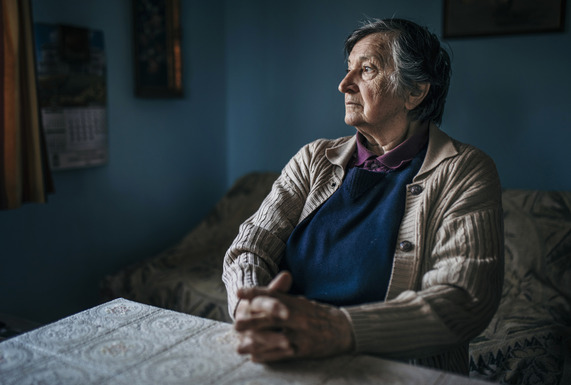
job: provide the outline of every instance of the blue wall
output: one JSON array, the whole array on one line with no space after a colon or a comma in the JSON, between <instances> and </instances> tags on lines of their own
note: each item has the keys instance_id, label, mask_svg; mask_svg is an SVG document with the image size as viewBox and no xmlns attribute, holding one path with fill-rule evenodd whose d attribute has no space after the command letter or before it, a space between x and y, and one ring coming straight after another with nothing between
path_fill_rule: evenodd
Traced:
<instances>
[{"instance_id":1,"label":"blue wall","mask_svg":"<svg viewBox=\"0 0 571 385\"><path fill-rule=\"evenodd\" d=\"M33 0L36 21L69 23L104 30L107 49L110 142L111 160L105 167L54 173L56 192L46 205L30 204L14 211L0 212L0 312L8 312L40 321L49 321L80 310L97 302L97 284L102 276L130 262L155 254L174 243L201 219L235 179L251 170L279 170L301 145L320 137L335 137L355 132L343 123L343 97L336 89L345 69L342 47L344 39L364 17L408 17L428 26L440 36L442 21L442 1L409 0L216 0L212 1L182 0L184 69L186 96L183 100L145 100L133 98L130 9L129 0ZM556 189L571 190L571 173L565 170L571 163L571 153L567 148L571 140L571 76L571 33L554 33L450 40L454 72L443 129L456 138L479 146L495 159L505 188Z\"/></svg>"},{"instance_id":2,"label":"blue wall","mask_svg":"<svg viewBox=\"0 0 571 385\"><path fill-rule=\"evenodd\" d=\"M350 0L344 1L308 0L266 1L227 1L227 54L228 92L227 96L228 158L228 181L253 169L278 169L306 142L321 137L333 137L352 134L354 130L343 123L343 98L336 88L344 73L342 47L344 39L365 17L406 17L426 25L441 37L442 31L442 1L408 0ZM495 159L504 188L571 189L571 172L565 171L571 164L571 97L568 91L571 87L571 35L568 30L563 33L539 34L447 40L453 53L453 77L442 128L456 138L480 147ZM568 6L566 20L571 19Z\"/></svg>"},{"instance_id":3,"label":"blue wall","mask_svg":"<svg viewBox=\"0 0 571 385\"><path fill-rule=\"evenodd\" d=\"M104 275L140 258L152 256L180 239L186 231L198 222L224 193L226 186L225 88L223 3L219 1L183 1L182 12L185 98L172 100L152 100L138 99L133 96L131 17L130 0L34 0L32 4L35 21L65 23L103 30L106 44L108 97L108 115L110 160L107 166L53 173L56 193L49 197L48 204L28 204L16 210L0 212L0 312L10 313L42 322L49 321L83 309L97 302L99 281ZM205 39L203 31L216 25Z\"/></svg>"}]
</instances>

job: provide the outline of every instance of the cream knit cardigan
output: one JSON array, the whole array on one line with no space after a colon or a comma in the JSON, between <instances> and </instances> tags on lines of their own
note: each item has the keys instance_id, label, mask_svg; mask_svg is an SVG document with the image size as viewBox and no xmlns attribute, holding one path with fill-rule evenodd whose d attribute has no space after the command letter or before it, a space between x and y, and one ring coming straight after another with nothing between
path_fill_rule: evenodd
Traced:
<instances>
[{"instance_id":1,"label":"cream knit cardigan","mask_svg":"<svg viewBox=\"0 0 571 385\"><path fill-rule=\"evenodd\" d=\"M341 308L352 323L356 353L373 354L464 374L468 374L468 342L484 330L498 307L503 279L503 223L500 182L493 161L478 149L452 139L433 124L430 128L428 149L423 165L407 189L405 209L397 240L392 273L385 301ZM244 223L224 259L223 280L227 289L230 314L234 314L237 303L236 292L237 288L268 284L277 273L286 242L294 227L332 195L342 183L345 167L357 147L353 136L332 140L318 140L303 147L286 166L257 212Z\"/></svg>"}]
</instances>

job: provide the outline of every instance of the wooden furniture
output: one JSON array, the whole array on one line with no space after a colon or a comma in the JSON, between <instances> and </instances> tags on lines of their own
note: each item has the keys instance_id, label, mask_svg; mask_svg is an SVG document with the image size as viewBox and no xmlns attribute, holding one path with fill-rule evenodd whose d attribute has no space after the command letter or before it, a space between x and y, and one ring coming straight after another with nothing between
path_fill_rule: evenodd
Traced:
<instances>
[{"instance_id":1,"label":"wooden furniture","mask_svg":"<svg viewBox=\"0 0 571 385\"><path fill-rule=\"evenodd\" d=\"M236 353L237 337L230 324L163 309L123 299L117 299L0 343L0 384L23 384L38 383L61 384L229 384L327 384L331 385L360 384L458 384L474 385L486 383L464 377L369 356L342 356L330 359L297 361L268 365L252 363L249 359Z\"/></svg>"}]
</instances>

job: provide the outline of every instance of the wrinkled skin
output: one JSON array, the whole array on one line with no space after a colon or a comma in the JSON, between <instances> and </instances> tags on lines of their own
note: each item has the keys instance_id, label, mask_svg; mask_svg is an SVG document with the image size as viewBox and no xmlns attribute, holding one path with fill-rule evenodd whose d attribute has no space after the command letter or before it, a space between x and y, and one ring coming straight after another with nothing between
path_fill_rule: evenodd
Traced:
<instances>
[{"instance_id":1,"label":"wrinkled skin","mask_svg":"<svg viewBox=\"0 0 571 385\"><path fill-rule=\"evenodd\" d=\"M302 297L287 294L292 282L292 278L290 272L282 272L266 287L256 287L239 289L238 295L240 302L237 308L234 327L240 336L239 353L250 355L253 362L268 362L302 358L317 358L331 356L351 352L354 344L351 326L349 320L341 310L336 307L317 303Z\"/></svg>"}]
</instances>

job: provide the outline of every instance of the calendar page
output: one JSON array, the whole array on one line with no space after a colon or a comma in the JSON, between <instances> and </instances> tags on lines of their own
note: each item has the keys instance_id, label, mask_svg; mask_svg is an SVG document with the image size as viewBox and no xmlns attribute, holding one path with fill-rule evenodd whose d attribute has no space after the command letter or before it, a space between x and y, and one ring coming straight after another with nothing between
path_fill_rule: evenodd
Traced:
<instances>
[{"instance_id":1,"label":"calendar page","mask_svg":"<svg viewBox=\"0 0 571 385\"><path fill-rule=\"evenodd\" d=\"M42 108L42 118L49 155L50 165L53 170L100 165L106 163L108 159L106 117L106 109L102 107L77 107L73 108Z\"/></svg>"},{"instance_id":2,"label":"calendar page","mask_svg":"<svg viewBox=\"0 0 571 385\"><path fill-rule=\"evenodd\" d=\"M35 23L35 34L38 80L38 90L41 112L41 120L47 143L49 161L52 170L59 170L102 165L108 162L108 148L106 66L105 61L103 35L102 31L70 26Z\"/></svg>"}]
</instances>

